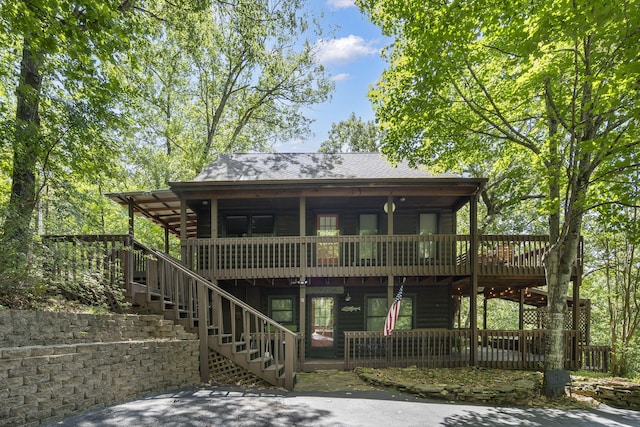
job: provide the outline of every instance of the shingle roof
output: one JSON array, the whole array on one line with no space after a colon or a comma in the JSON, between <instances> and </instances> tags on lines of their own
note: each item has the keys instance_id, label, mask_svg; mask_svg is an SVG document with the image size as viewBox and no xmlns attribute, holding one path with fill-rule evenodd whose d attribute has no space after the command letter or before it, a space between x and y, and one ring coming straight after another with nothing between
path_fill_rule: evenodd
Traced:
<instances>
[{"instance_id":1,"label":"shingle roof","mask_svg":"<svg viewBox=\"0 0 640 427\"><path fill-rule=\"evenodd\" d=\"M198 182L227 181L266 181L324 179L382 179L405 178L425 178L436 177L423 170L412 168L405 162L392 165L379 153L343 153L337 154L309 153L241 153L239 154L223 154L215 161L204 169L193 181ZM457 176L452 174L443 174L436 176L442 178L451 178Z\"/></svg>"}]
</instances>

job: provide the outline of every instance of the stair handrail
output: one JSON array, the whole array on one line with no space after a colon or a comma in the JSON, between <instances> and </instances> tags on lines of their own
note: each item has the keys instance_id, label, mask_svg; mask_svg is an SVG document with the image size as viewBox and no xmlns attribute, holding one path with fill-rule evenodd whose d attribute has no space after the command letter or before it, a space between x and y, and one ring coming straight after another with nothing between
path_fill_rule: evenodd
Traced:
<instances>
[{"instance_id":1,"label":"stair handrail","mask_svg":"<svg viewBox=\"0 0 640 427\"><path fill-rule=\"evenodd\" d=\"M297 334L265 315L261 312L218 286L211 281L194 272L187 267L179 260L165 253L153 248L150 248L134 240L134 244L151 254L158 259L171 265L185 275L195 281L198 286L198 295L205 295L205 290L208 289L231 302L235 305L248 312L275 329L279 332L284 334L285 342L284 367L285 367L285 387L292 390L295 373L295 359ZM198 298L198 315L205 317L204 321L199 320L198 325L200 340L201 377L208 379L208 345L207 341L209 321L213 320L207 318L208 311L206 304L209 303L202 298Z\"/></svg>"}]
</instances>

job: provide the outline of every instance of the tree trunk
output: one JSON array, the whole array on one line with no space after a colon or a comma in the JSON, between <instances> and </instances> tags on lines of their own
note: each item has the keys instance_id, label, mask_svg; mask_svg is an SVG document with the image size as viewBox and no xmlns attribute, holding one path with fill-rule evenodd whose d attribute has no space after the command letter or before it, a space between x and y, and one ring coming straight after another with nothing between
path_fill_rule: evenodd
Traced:
<instances>
[{"instance_id":1,"label":"tree trunk","mask_svg":"<svg viewBox=\"0 0 640 427\"><path fill-rule=\"evenodd\" d=\"M12 253L25 255L28 253L32 237L31 230L31 222L36 203L36 169L39 151L40 133L39 101L41 93L41 73L42 57L31 49L27 41L25 41L21 63L21 74L16 93L17 100L16 119L13 146L13 169L11 193L3 233L5 240L13 245Z\"/></svg>"},{"instance_id":2,"label":"tree trunk","mask_svg":"<svg viewBox=\"0 0 640 427\"><path fill-rule=\"evenodd\" d=\"M577 218L572 219L570 229L574 230L551 246L544 260L546 279L548 287L548 299L547 303L548 319L546 330L545 363L545 372L564 368L565 360L565 321L567 310L567 299L569 284L577 257L579 234L575 230L580 230L581 216L577 214ZM554 394L545 382L545 391L550 395ZM578 302L574 302L576 308Z\"/></svg>"}]
</instances>

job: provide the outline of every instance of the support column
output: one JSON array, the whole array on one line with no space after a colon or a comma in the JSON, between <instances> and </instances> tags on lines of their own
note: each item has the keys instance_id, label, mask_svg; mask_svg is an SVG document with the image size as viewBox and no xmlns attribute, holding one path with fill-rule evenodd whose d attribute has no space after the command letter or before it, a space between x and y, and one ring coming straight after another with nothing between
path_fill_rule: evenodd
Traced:
<instances>
[{"instance_id":1,"label":"support column","mask_svg":"<svg viewBox=\"0 0 640 427\"><path fill-rule=\"evenodd\" d=\"M187 247L186 247L188 235L187 232L187 202L183 199L180 206L180 238L181 256L181 260L187 265L191 268L191 260L187 259Z\"/></svg>"},{"instance_id":2,"label":"support column","mask_svg":"<svg viewBox=\"0 0 640 427\"><path fill-rule=\"evenodd\" d=\"M483 299L483 329L486 330L487 328L487 310L488 300L485 296Z\"/></svg>"},{"instance_id":3,"label":"support column","mask_svg":"<svg viewBox=\"0 0 640 427\"><path fill-rule=\"evenodd\" d=\"M166 226L165 225L164 232L164 252L167 254L169 254L170 250L169 238L170 238L169 232L169 228Z\"/></svg>"},{"instance_id":4,"label":"support column","mask_svg":"<svg viewBox=\"0 0 640 427\"><path fill-rule=\"evenodd\" d=\"M128 198L128 214L129 218L128 229L128 233L132 238L134 235L134 203L133 198Z\"/></svg>"},{"instance_id":5,"label":"support column","mask_svg":"<svg viewBox=\"0 0 640 427\"><path fill-rule=\"evenodd\" d=\"M208 327L210 324L210 319L208 319L208 289L204 284L199 282L197 285L198 300L197 298L198 310L198 317L199 354L201 382L206 383L209 381L209 359L208 336Z\"/></svg>"},{"instance_id":6,"label":"support column","mask_svg":"<svg viewBox=\"0 0 640 427\"><path fill-rule=\"evenodd\" d=\"M210 226L211 232L210 239L214 239L218 238L218 199L213 197L210 201L210 210L211 208L210 217L211 221Z\"/></svg>"},{"instance_id":7,"label":"support column","mask_svg":"<svg viewBox=\"0 0 640 427\"><path fill-rule=\"evenodd\" d=\"M471 366L476 366L478 358L478 333L477 310L478 278L478 264L477 257L479 244L478 239L477 207L478 199L478 195L477 193L470 197L470 266L471 272L470 279L471 283L470 290L470 326L471 332L469 362Z\"/></svg>"},{"instance_id":8,"label":"support column","mask_svg":"<svg viewBox=\"0 0 640 427\"><path fill-rule=\"evenodd\" d=\"M307 264L307 247L305 243L301 243L300 264L299 290L299 326L300 344L299 361L302 366L305 362L306 346L306 288L307 278L306 274ZM306 200L305 196L299 196L299 236L302 237L306 236Z\"/></svg>"},{"instance_id":9,"label":"support column","mask_svg":"<svg viewBox=\"0 0 640 427\"><path fill-rule=\"evenodd\" d=\"M134 277L134 240L135 236L134 223L134 202L133 198L128 198L128 214L129 218L128 231L128 246L125 257L126 262L124 269L124 279L128 295L132 292L132 288Z\"/></svg>"},{"instance_id":10,"label":"support column","mask_svg":"<svg viewBox=\"0 0 640 427\"><path fill-rule=\"evenodd\" d=\"M520 289L519 308L519 329L522 330L524 329L524 307L526 288L522 288Z\"/></svg>"},{"instance_id":11,"label":"support column","mask_svg":"<svg viewBox=\"0 0 640 427\"><path fill-rule=\"evenodd\" d=\"M388 196L386 204L387 209L387 236L394 236L394 213L393 196ZM388 240L387 245L386 267L390 270L393 266L394 261L393 246L391 239ZM394 297L393 291L394 279L394 275L388 275L387 302L387 306L389 307Z\"/></svg>"},{"instance_id":12,"label":"support column","mask_svg":"<svg viewBox=\"0 0 640 427\"><path fill-rule=\"evenodd\" d=\"M392 275L388 275L387 292L387 305L388 309L391 305L391 304L395 297L394 292L394 276Z\"/></svg>"},{"instance_id":13,"label":"support column","mask_svg":"<svg viewBox=\"0 0 640 427\"><path fill-rule=\"evenodd\" d=\"M299 300L299 335L301 338L299 342L299 346L300 350L299 355L299 361L302 366L305 362L306 344L306 286L303 282L301 285L300 283Z\"/></svg>"}]
</instances>

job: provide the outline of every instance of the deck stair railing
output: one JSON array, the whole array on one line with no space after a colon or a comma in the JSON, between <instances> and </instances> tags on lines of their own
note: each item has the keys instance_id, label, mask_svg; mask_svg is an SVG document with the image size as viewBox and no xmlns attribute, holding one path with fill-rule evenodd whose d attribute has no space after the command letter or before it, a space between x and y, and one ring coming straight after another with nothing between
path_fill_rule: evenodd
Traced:
<instances>
[{"instance_id":1,"label":"deck stair railing","mask_svg":"<svg viewBox=\"0 0 640 427\"><path fill-rule=\"evenodd\" d=\"M88 269L97 274L105 274L105 278L128 286L128 294L133 294L131 301L143 308L163 315L198 333L201 347L200 368L203 381L208 381L208 349L214 350L273 385L293 389L298 350L297 334L289 330L221 288L212 281L197 274L186 267L179 261L162 252L146 247L128 236L121 235L104 238L100 236L48 236L42 240L53 254L57 254L48 267L54 274L73 279L74 273ZM132 280L136 270L140 275L139 281Z\"/></svg>"}]
</instances>

